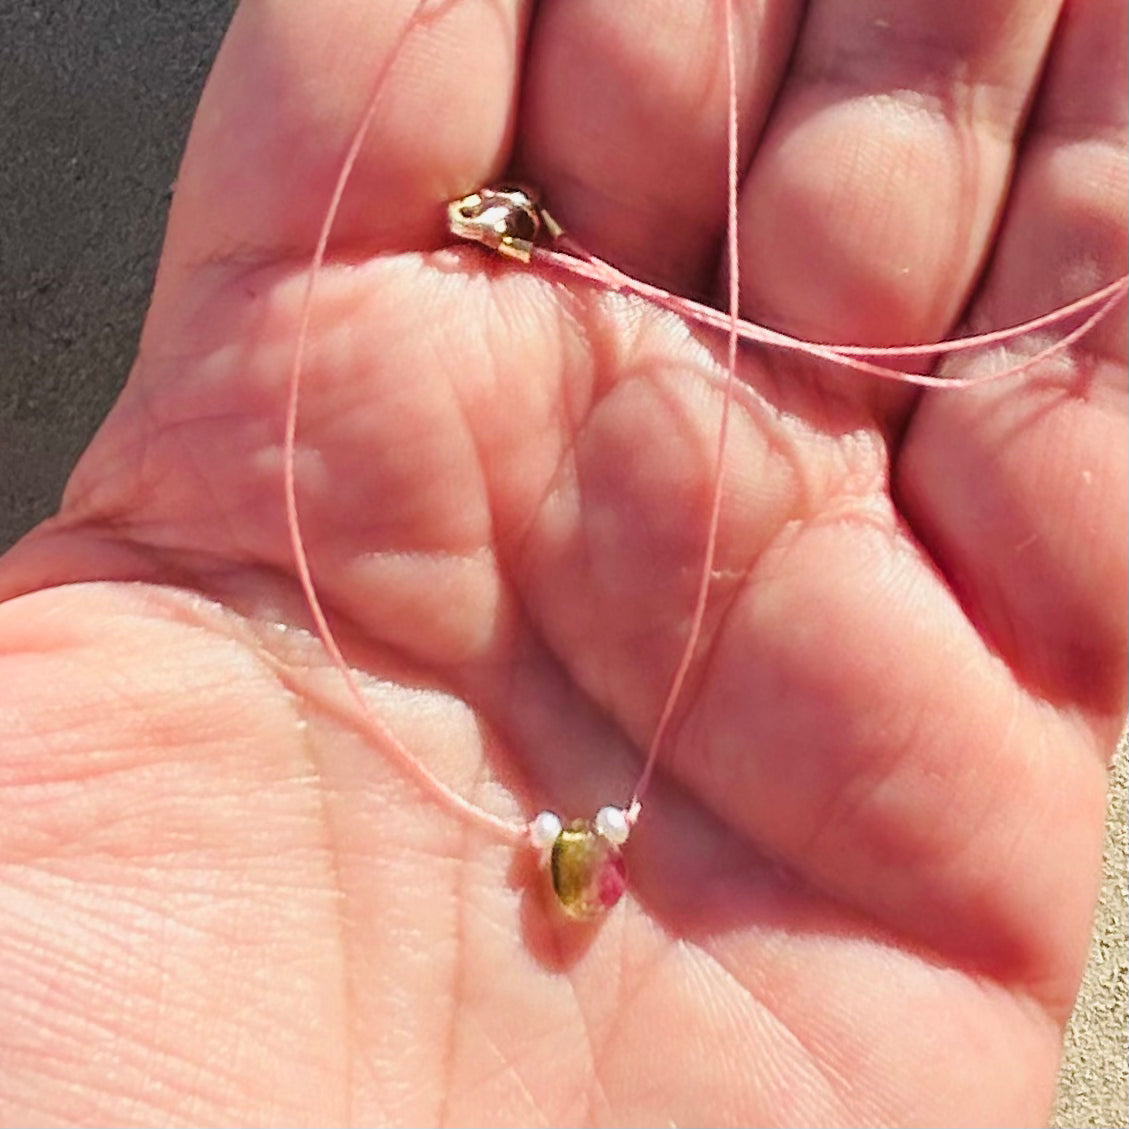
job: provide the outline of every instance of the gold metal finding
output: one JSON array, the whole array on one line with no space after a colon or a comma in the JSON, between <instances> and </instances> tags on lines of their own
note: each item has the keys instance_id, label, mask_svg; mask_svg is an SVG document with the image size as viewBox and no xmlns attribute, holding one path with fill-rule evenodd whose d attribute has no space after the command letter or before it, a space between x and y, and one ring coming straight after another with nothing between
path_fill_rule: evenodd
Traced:
<instances>
[{"instance_id":1,"label":"gold metal finding","mask_svg":"<svg viewBox=\"0 0 1129 1129\"><path fill-rule=\"evenodd\" d=\"M448 229L457 237L482 244L508 257L528 264L535 243L542 234L555 241L564 230L541 205L536 191L520 185L504 185L495 187L485 187L448 204Z\"/></svg>"}]
</instances>

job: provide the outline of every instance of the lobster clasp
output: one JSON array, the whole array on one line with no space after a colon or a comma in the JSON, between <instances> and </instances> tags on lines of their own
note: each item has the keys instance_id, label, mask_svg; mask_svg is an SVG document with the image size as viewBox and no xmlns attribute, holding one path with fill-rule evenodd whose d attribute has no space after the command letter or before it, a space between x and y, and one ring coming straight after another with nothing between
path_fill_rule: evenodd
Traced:
<instances>
[{"instance_id":1,"label":"lobster clasp","mask_svg":"<svg viewBox=\"0 0 1129 1129\"><path fill-rule=\"evenodd\" d=\"M543 233L554 240L562 234L562 229L540 204L537 192L519 185L504 185L496 187L485 187L448 204L448 229L457 237L482 244L502 254L525 263L529 262L534 244Z\"/></svg>"}]
</instances>

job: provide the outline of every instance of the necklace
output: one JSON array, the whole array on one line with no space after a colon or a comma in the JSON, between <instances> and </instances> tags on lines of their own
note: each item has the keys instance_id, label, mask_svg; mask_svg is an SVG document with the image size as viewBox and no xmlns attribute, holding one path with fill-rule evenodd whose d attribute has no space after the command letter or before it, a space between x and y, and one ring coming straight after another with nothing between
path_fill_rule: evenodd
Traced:
<instances>
[{"instance_id":1,"label":"necklace","mask_svg":"<svg viewBox=\"0 0 1129 1129\"><path fill-rule=\"evenodd\" d=\"M573 242L531 189L517 185L485 186L448 204L448 229L454 237L480 244L524 267L565 272L585 281L638 296L701 325L729 334L725 389L714 463L710 506L696 598L685 642L630 801L623 805L605 804L592 817L566 820L546 809L522 824L507 821L465 799L435 776L369 707L333 635L314 585L299 520L294 461L299 386L315 282L325 256L331 227L376 104L374 93L343 163L311 263L290 376L287 404L284 468L285 508L295 566L316 630L378 746L444 808L508 842L527 845L540 855L559 906L569 918L595 919L617 904L628 885L623 848L642 813L644 797L700 638L716 549L723 483L722 476L739 341L798 352L866 376L933 388L958 389L1019 375L1078 340L1124 299L1129 283L1124 277L1072 303L1017 326L975 336L930 344L888 348L835 345L798 339L739 319L738 304L736 75L732 3L725 3L728 94L728 214L726 246L730 265L727 314L630 278ZM1079 319L1074 327L1018 364L958 379L896 367L896 363L931 358L1011 341L1027 333L1052 328L1071 318Z\"/></svg>"}]
</instances>

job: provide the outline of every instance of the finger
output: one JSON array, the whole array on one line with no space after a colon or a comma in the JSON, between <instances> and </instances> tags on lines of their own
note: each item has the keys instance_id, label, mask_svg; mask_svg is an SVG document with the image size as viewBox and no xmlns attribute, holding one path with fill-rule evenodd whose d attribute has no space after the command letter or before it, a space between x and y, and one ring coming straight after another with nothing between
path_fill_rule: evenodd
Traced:
<instances>
[{"instance_id":1,"label":"finger","mask_svg":"<svg viewBox=\"0 0 1129 1129\"><path fill-rule=\"evenodd\" d=\"M709 293L725 217L727 142L724 7L718 2L704 5L638 0L609 4L601 0L549 0L540 7L531 38L530 65L523 101L519 152L523 175L546 191L555 215L582 244L639 277L687 293ZM741 149L750 149L766 116L790 50L801 5L795 0L762 0L736 5Z\"/></svg>"},{"instance_id":2,"label":"finger","mask_svg":"<svg viewBox=\"0 0 1129 1129\"><path fill-rule=\"evenodd\" d=\"M489 179L509 158L512 109L525 16L522 0L463 0L451 2L329 0L316 4L295 4L280 0L247 0L238 10L210 78L191 133L171 215L166 267L235 257L253 261L308 254L313 247L347 151L374 97L375 109L335 227L334 243L374 251L428 245L443 239L444 203Z\"/></svg>"},{"instance_id":3,"label":"finger","mask_svg":"<svg viewBox=\"0 0 1129 1129\"><path fill-rule=\"evenodd\" d=\"M1102 733L1110 741L1125 709L1127 537L1125 319L1124 306L1066 359L1049 362L1027 377L972 394L928 396L915 413L896 472L906 515L958 590L973 620L1036 692L1058 701L1080 703L1103 718ZM1069 5L1024 151L995 260L971 317L974 326L1007 324L1051 308L1126 272L1126 8L1122 0Z\"/></svg>"},{"instance_id":4,"label":"finger","mask_svg":"<svg viewBox=\"0 0 1129 1129\"><path fill-rule=\"evenodd\" d=\"M925 341L944 334L964 305L991 238L1013 158L1013 144L1053 27L1056 5L1042 0L967 0L939 5L931 0L816 0L809 9L790 74L742 190L740 217L743 306L748 316L808 337L879 344Z\"/></svg>"}]
</instances>

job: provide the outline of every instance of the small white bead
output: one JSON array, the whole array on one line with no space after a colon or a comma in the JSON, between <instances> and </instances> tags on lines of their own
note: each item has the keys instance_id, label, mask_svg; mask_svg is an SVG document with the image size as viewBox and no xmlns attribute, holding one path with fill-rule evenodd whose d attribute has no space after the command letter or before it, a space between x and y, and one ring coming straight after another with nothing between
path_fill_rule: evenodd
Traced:
<instances>
[{"instance_id":1,"label":"small white bead","mask_svg":"<svg viewBox=\"0 0 1129 1129\"><path fill-rule=\"evenodd\" d=\"M621 845L627 841L630 833L630 825L627 814L623 809L613 806L604 806L597 814L595 820L595 828L598 833L611 842L617 845Z\"/></svg>"},{"instance_id":2,"label":"small white bead","mask_svg":"<svg viewBox=\"0 0 1129 1129\"><path fill-rule=\"evenodd\" d=\"M562 830L562 824L560 818L552 812L547 810L539 813L529 824L529 838L532 846L539 850L546 850L552 847Z\"/></svg>"}]
</instances>

